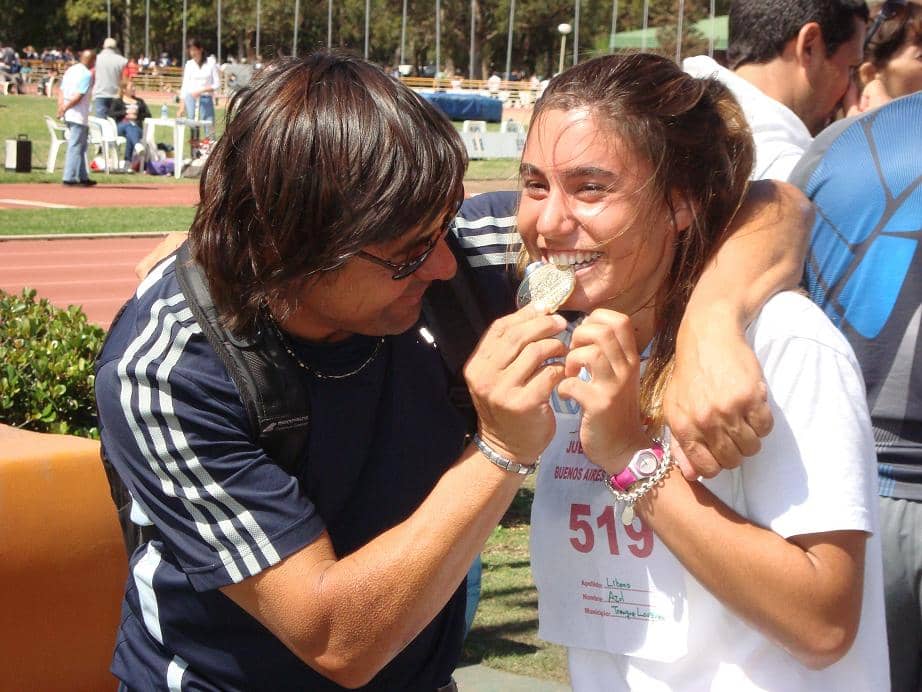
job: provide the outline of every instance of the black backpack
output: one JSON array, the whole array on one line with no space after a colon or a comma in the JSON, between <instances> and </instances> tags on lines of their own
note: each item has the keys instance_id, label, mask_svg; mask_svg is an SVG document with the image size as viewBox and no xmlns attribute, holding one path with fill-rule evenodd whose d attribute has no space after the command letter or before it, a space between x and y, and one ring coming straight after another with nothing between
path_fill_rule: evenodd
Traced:
<instances>
[{"instance_id":1,"label":"black backpack","mask_svg":"<svg viewBox=\"0 0 922 692\"><path fill-rule=\"evenodd\" d=\"M176 253L175 272L188 305L203 333L222 361L238 390L253 430L258 430L258 444L290 474L296 475L297 467L306 454L310 430L310 398L300 367L280 342L276 330L259 321L252 337L239 338L222 325L208 289L204 273L191 257L186 243ZM452 402L465 417L469 433L475 429L476 416L462 373L463 366L487 326L484 309L475 292L470 268L454 235L449 232L447 240L458 261L458 271L452 280L433 283L425 295L420 327L425 327L433 337L447 372ZM140 545L158 536L155 526L139 526L130 520L131 494L101 448L101 456L129 556Z\"/></svg>"}]
</instances>

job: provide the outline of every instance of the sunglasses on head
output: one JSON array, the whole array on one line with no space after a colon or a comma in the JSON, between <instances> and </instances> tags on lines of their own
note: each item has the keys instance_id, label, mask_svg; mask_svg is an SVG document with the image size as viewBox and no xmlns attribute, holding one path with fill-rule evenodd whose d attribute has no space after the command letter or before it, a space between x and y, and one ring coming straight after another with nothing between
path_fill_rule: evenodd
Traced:
<instances>
[{"instance_id":1,"label":"sunglasses on head","mask_svg":"<svg viewBox=\"0 0 922 692\"><path fill-rule=\"evenodd\" d=\"M866 34L863 46L863 51L866 51L869 45L877 33L884 22L900 16L905 17L907 13L907 4L908 0L886 0L880 9L875 19Z\"/></svg>"}]
</instances>

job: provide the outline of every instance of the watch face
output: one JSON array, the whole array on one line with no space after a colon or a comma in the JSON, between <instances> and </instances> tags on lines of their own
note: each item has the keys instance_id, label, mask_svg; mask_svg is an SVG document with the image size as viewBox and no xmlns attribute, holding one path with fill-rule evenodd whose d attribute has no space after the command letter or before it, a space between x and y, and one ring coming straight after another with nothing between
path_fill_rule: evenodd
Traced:
<instances>
[{"instance_id":1,"label":"watch face","mask_svg":"<svg viewBox=\"0 0 922 692\"><path fill-rule=\"evenodd\" d=\"M649 451L643 451L637 455L634 466L635 466L637 472L646 476L652 475L657 468L658 462L656 455Z\"/></svg>"}]
</instances>

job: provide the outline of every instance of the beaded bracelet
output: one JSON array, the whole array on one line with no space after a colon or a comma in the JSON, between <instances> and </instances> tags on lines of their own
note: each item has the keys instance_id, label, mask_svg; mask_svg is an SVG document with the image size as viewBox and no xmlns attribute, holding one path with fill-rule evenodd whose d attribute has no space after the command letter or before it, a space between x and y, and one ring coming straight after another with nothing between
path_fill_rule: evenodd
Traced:
<instances>
[{"instance_id":1,"label":"beaded bracelet","mask_svg":"<svg viewBox=\"0 0 922 692\"><path fill-rule=\"evenodd\" d=\"M604 483L617 501L625 503L621 516L622 523L626 526L631 525L635 517L634 505L665 477L673 464L669 443L657 440L663 449L663 454L656 471L650 476L635 484L627 491L621 491L612 484L609 476L605 476Z\"/></svg>"},{"instance_id":2,"label":"beaded bracelet","mask_svg":"<svg viewBox=\"0 0 922 692\"><path fill-rule=\"evenodd\" d=\"M524 465L507 458L503 456L490 447L476 432L473 436L472 441L489 461L506 471L516 474L526 476L535 473L540 463L540 455L536 460L533 465Z\"/></svg>"}]
</instances>

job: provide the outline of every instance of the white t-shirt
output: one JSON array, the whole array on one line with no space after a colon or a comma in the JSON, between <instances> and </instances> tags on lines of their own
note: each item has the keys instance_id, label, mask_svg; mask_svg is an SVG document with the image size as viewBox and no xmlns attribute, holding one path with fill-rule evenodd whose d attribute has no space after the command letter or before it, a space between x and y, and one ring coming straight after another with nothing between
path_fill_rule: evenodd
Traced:
<instances>
[{"instance_id":1,"label":"white t-shirt","mask_svg":"<svg viewBox=\"0 0 922 692\"><path fill-rule=\"evenodd\" d=\"M216 63L212 58L208 58L200 66L195 60L189 59L185 64L183 72L183 79L181 89L181 97L185 97L193 92L199 92L210 87L217 91L220 87L220 76ZM187 117L192 117L193 113L189 113Z\"/></svg>"},{"instance_id":2,"label":"white t-shirt","mask_svg":"<svg viewBox=\"0 0 922 692\"><path fill-rule=\"evenodd\" d=\"M767 95L751 83L723 67L707 56L698 56L683 60L683 70L694 77L701 78L713 77L725 85L733 94L741 106L753 135L756 152L756 158L751 180L772 179L787 180L795 166L812 142L812 137L803 121L785 105Z\"/></svg>"},{"instance_id":3,"label":"white t-shirt","mask_svg":"<svg viewBox=\"0 0 922 692\"><path fill-rule=\"evenodd\" d=\"M61 86L61 94L65 103L71 100L78 94L83 94L83 98L73 107L66 110L64 114L64 121L84 125L88 125L88 119L90 100L89 92L92 81L92 74L86 66L79 62L67 69L62 77Z\"/></svg>"},{"instance_id":4,"label":"white t-shirt","mask_svg":"<svg viewBox=\"0 0 922 692\"><path fill-rule=\"evenodd\" d=\"M883 601L882 568L878 530L875 455L862 378L849 344L812 302L797 293L782 293L769 301L747 335L763 368L775 423L759 454L703 483L722 501L749 520L784 537L837 530L861 530L871 534L867 539L861 620L854 645L840 661L820 671L810 670L725 607L690 575L653 532L638 518L627 528L602 481L605 474L582 454L578 439L579 415L566 401L551 400L558 416L555 440L542 456L532 513L531 554L535 582L539 592L539 637L568 646L571 683L577 692L628 690L738 691L745 690L799 691L838 690L877 692L890 688Z\"/></svg>"}]
</instances>

